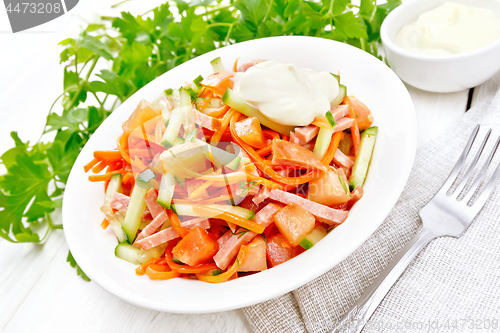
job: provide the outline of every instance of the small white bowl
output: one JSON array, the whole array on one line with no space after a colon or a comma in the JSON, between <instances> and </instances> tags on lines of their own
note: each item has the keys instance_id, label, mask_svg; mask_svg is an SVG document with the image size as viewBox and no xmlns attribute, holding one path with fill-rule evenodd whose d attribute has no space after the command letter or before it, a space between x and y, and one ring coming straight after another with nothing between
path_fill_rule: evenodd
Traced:
<instances>
[{"instance_id":1,"label":"small white bowl","mask_svg":"<svg viewBox=\"0 0 500 333\"><path fill-rule=\"evenodd\" d=\"M433 92L454 92L472 88L485 82L500 70L500 39L491 44L476 50L450 55L428 55L414 53L401 48L394 43L397 33L406 25L416 21L419 15L435 8L451 0L415 0L403 4L390 13L384 21L381 28L381 36L385 51L387 62L400 78L407 83L420 89ZM491 9L500 17L500 0L452 0L454 2L470 6Z\"/></svg>"}]
</instances>

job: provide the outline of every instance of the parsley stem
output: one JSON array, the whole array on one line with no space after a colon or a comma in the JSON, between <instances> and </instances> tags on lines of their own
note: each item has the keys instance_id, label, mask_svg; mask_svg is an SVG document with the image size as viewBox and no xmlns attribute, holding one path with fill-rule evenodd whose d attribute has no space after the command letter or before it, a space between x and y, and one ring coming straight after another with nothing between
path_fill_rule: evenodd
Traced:
<instances>
[{"instance_id":1,"label":"parsley stem","mask_svg":"<svg viewBox=\"0 0 500 333\"><path fill-rule=\"evenodd\" d=\"M224 41L227 45L229 42L230 37L234 24L231 24L231 26L229 28L226 36Z\"/></svg>"},{"instance_id":2,"label":"parsley stem","mask_svg":"<svg viewBox=\"0 0 500 333\"><path fill-rule=\"evenodd\" d=\"M233 6L234 5L227 5L225 6L217 7L210 10L204 11L206 12L202 14L205 16L206 16L214 13L221 10L226 9L227 9Z\"/></svg>"},{"instance_id":3,"label":"parsley stem","mask_svg":"<svg viewBox=\"0 0 500 333\"><path fill-rule=\"evenodd\" d=\"M85 80L82 84L79 84L76 92L72 100L70 102L68 107L67 105L67 110L69 110L74 107L74 105L78 99L81 92L83 88L83 85L88 82L88 80L94 69L99 58L97 56L92 59L94 59L90 69L88 71ZM76 68L76 63L75 66Z\"/></svg>"},{"instance_id":4,"label":"parsley stem","mask_svg":"<svg viewBox=\"0 0 500 333\"><path fill-rule=\"evenodd\" d=\"M121 1L111 6L111 8L115 8L127 2L133 1L131 0L124 0L122 1Z\"/></svg>"}]
</instances>

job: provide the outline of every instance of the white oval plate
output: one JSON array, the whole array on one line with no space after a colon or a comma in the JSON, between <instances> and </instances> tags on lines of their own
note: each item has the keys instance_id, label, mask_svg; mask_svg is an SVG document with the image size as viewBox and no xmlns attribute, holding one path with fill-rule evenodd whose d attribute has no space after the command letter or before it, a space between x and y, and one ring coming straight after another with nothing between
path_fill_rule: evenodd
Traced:
<instances>
[{"instance_id":1,"label":"white oval plate","mask_svg":"<svg viewBox=\"0 0 500 333\"><path fill-rule=\"evenodd\" d=\"M71 172L64 195L63 210L64 231L70 250L83 271L95 282L106 290L128 302L150 309L178 313L204 313L222 311L249 306L284 294L316 278L340 262L360 246L380 225L393 207L405 186L413 163L416 147L416 124L414 108L408 92L398 77L381 61L363 51L349 45L325 39L295 36L266 38L241 43L213 51L174 68L141 89L118 108L99 128L84 147ZM365 195L352 209L347 220L314 247L295 258L274 268L252 275L219 284L210 284L194 280L176 279L165 281L154 281L145 276L136 276L135 271L136 266L116 257L113 252L117 242L111 230L103 230L100 226L103 216L100 208L104 200L103 183L90 183L82 167L93 158L93 150L115 149L117 138L122 134L121 126L142 99L152 101L165 89L179 86L194 79L200 74L205 76L211 73L210 61L219 56L227 68L231 68L238 56L247 61L254 59L266 59L292 63L303 67L340 74L342 83L347 86L349 95L355 95L372 110L379 133L367 180L364 187Z\"/></svg>"}]
</instances>

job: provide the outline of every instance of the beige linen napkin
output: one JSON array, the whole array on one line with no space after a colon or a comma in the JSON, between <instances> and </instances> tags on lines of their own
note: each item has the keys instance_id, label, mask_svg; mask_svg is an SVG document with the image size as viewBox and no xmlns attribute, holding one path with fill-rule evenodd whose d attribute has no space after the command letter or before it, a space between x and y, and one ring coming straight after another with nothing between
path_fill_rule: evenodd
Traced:
<instances>
[{"instance_id":1,"label":"beige linen napkin","mask_svg":"<svg viewBox=\"0 0 500 333\"><path fill-rule=\"evenodd\" d=\"M414 236L421 225L418 212L432 197L449 174L476 124L483 125L477 137L482 140L488 127L494 128L487 150L500 134L500 91L492 99L483 102L470 110L457 122L430 144L418 150L414 166L407 185L397 204L384 222L370 238L351 255L327 273L288 294L244 309L247 318L255 332L329 332L400 249ZM500 331L500 186L497 186L492 197L466 232L459 238L442 237L434 240L420 253L393 287L369 321L363 332L464 332L479 330L483 332ZM494 162L498 163L500 152Z\"/></svg>"}]
</instances>

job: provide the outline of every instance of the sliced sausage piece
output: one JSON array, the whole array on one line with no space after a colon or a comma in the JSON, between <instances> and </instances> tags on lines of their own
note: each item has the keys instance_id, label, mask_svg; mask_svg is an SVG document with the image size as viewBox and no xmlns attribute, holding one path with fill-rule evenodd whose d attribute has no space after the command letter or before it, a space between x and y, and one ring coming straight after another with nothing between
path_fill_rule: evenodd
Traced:
<instances>
[{"instance_id":1,"label":"sliced sausage piece","mask_svg":"<svg viewBox=\"0 0 500 333\"><path fill-rule=\"evenodd\" d=\"M255 222L266 227L267 228L273 221L273 219L274 215L284 206L274 203L270 203L265 206L265 207L258 211L252 219Z\"/></svg>"},{"instance_id":2,"label":"sliced sausage piece","mask_svg":"<svg viewBox=\"0 0 500 333\"><path fill-rule=\"evenodd\" d=\"M120 211L126 212L128 208L130 197L125 195L121 193L115 192L113 195L112 200L110 206L114 209ZM150 213L149 208L146 208L142 218L147 217L151 214Z\"/></svg>"},{"instance_id":3,"label":"sliced sausage piece","mask_svg":"<svg viewBox=\"0 0 500 333\"><path fill-rule=\"evenodd\" d=\"M299 145L286 141L278 139L274 139L272 145L273 156L272 159L272 163L278 165L289 165L305 167L305 168L326 171L326 167L322 164L320 160L315 156L313 152Z\"/></svg>"},{"instance_id":4,"label":"sliced sausage piece","mask_svg":"<svg viewBox=\"0 0 500 333\"><path fill-rule=\"evenodd\" d=\"M130 197L116 191L113 195L110 205L113 209L126 212L128 208Z\"/></svg>"},{"instance_id":5,"label":"sliced sausage piece","mask_svg":"<svg viewBox=\"0 0 500 333\"><path fill-rule=\"evenodd\" d=\"M138 241L142 239L151 235L168 220L168 217L165 210L163 210L160 214L155 217L141 232L137 237L135 241L137 242Z\"/></svg>"},{"instance_id":6,"label":"sliced sausage piece","mask_svg":"<svg viewBox=\"0 0 500 333\"><path fill-rule=\"evenodd\" d=\"M351 118L343 117L345 118L340 119L337 123L333 129L334 131L334 133L343 131L349 128L354 124L355 120Z\"/></svg>"},{"instance_id":7,"label":"sliced sausage piece","mask_svg":"<svg viewBox=\"0 0 500 333\"><path fill-rule=\"evenodd\" d=\"M337 149L335 153L333 158L334 162L346 168L350 168L354 163L351 158L350 158L343 153L340 149Z\"/></svg>"},{"instance_id":8,"label":"sliced sausage piece","mask_svg":"<svg viewBox=\"0 0 500 333\"><path fill-rule=\"evenodd\" d=\"M212 131L216 131L220 129L221 127L221 121L218 119L207 115L195 109L193 109L194 115L194 120L196 124L204 128L206 128Z\"/></svg>"},{"instance_id":9,"label":"sliced sausage piece","mask_svg":"<svg viewBox=\"0 0 500 333\"><path fill-rule=\"evenodd\" d=\"M163 212L166 210L161 206L161 205L157 203L157 191L154 189L152 189L146 194L145 199L148 208L151 213L151 214L154 219Z\"/></svg>"},{"instance_id":10,"label":"sliced sausage piece","mask_svg":"<svg viewBox=\"0 0 500 333\"><path fill-rule=\"evenodd\" d=\"M233 234L229 231L219 238L218 242L219 244L219 250L214 257L214 260L219 268L226 269L229 264L237 254L241 246L250 242L254 237L258 235L257 233L240 228ZM272 223L274 215L282 208L282 206L274 203L270 203L256 213L252 220L266 227Z\"/></svg>"},{"instance_id":11,"label":"sliced sausage piece","mask_svg":"<svg viewBox=\"0 0 500 333\"><path fill-rule=\"evenodd\" d=\"M345 104L343 105L338 105L331 109L331 112L334 118L335 122L337 122L344 117L349 114L349 106Z\"/></svg>"},{"instance_id":12,"label":"sliced sausage piece","mask_svg":"<svg viewBox=\"0 0 500 333\"><path fill-rule=\"evenodd\" d=\"M301 127L297 127L295 130L295 134L299 140L300 140L306 143L309 142L316 137L319 131L319 127L312 125L308 125L310 126Z\"/></svg>"},{"instance_id":13,"label":"sliced sausage piece","mask_svg":"<svg viewBox=\"0 0 500 333\"><path fill-rule=\"evenodd\" d=\"M170 227L150 236L144 238L135 242L134 241L134 246L141 248L143 250L147 250L151 248L165 243L173 239L180 237L173 227ZM208 219L202 218L198 218L183 222L180 224L190 230L197 226L206 229L210 228L210 224Z\"/></svg>"},{"instance_id":14,"label":"sliced sausage piece","mask_svg":"<svg viewBox=\"0 0 500 333\"><path fill-rule=\"evenodd\" d=\"M348 204L347 207L349 210L357 201L361 199L364 194L364 192L363 188L358 186L354 190L351 194L352 194L352 198L351 199L347 204Z\"/></svg>"},{"instance_id":15,"label":"sliced sausage piece","mask_svg":"<svg viewBox=\"0 0 500 333\"><path fill-rule=\"evenodd\" d=\"M264 201L265 199L269 197L270 189L265 186L260 186L259 192L252 198L252 201L257 205L258 205Z\"/></svg>"},{"instance_id":16,"label":"sliced sausage piece","mask_svg":"<svg viewBox=\"0 0 500 333\"><path fill-rule=\"evenodd\" d=\"M258 235L257 233L240 228L225 241L219 243L219 250L213 258L218 267L223 270L226 269L229 264L232 260L237 254L241 246L246 244L250 242L254 237ZM221 237L222 239L227 233Z\"/></svg>"},{"instance_id":17,"label":"sliced sausage piece","mask_svg":"<svg viewBox=\"0 0 500 333\"><path fill-rule=\"evenodd\" d=\"M306 144L306 142L300 139L299 138L294 132L290 132L290 137L289 141L295 144L302 145Z\"/></svg>"},{"instance_id":18,"label":"sliced sausage piece","mask_svg":"<svg viewBox=\"0 0 500 333\"><path fill-rule=\"evenodd\" d=\"M324 205L303 198L297 195L290 193L277 189L272 189L270 195L270 199L286 204L292 203L292 202L302 207L308 211L312 214L321 222L326 223L330 225L335 225L344 222L347 217L348 212L346 211L334 209Z\"/></svg>"}]
</instances>

